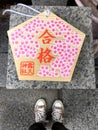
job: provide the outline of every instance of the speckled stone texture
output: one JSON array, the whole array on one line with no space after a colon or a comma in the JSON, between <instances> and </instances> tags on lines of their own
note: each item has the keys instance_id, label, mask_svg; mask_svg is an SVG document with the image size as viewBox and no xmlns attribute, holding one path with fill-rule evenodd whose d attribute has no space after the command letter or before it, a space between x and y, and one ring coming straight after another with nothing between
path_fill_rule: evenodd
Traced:
<instances>
[{"instance_id":1,"label":"speckled stone texture","mask_svg":"<svg viewBox=\"0 0 98 130\"><path fill-rule=\"evenodd\" d=\"M6 80L7 66L7 59L8 55L5 53L0 53L0 87L6 87Z\"/></svg>"},{"instance_id":2,"label":"speckled stone texture","mask_svg":"<svg viewBox=\"0 0 98 130\"><path fill-rule=\"evenodd\" d=\"M8 44L7 31L9 27L9 19L7 18L0 17L0 53L4 53L8 52ZM0 13L0 15L1 15L1 14Z\"/></svg>"},{"instance_id":3,"label":"speckled stone texture","mask_svg":"<svg viewBox=\"0 0 98 130\"><path fill-rule=\"evenodd\" d=\"M34 123L34 105L37 100L38 99L42 97L46 99L47 103L47 110L51 109L52 104L55 99L59 99L56 97L61 97L65 107L65 112L64 125L70 130L98 130L98 90L65 90L63 89L62 93L59 93L62 95L58 95L58 93L56 90L49 90L51 91L45 90L12 90L0 89L0 130L28 130L29 126Z\"/></svg>"},{"instance_id":4,"label":"speckled stone texture","mask_svg":"<svg viewBox=\"0 0 98 130\"><path fill-rule=\"evenodd\" d=\"M87 8L72 7L58 6L31 6L34 8L42 12L43 10L44 12L45 8L50 8L52 12L53 12L68 22L82 31L86 34L86 38L80 54L78 62L71 82L70 83L62 82L51 82L33 81L19 81L17 75L13 58L11 50L9 45L8 57L8 61L7 76L7 80L6 87L11 89L24 88L44 88L42 89L48 88L46 89L52 88L61 89L59 88L74 89L95 89L95 76L94 61L93 48L92 29L90 15L91 17L91 9ZM11 28L27 20L28 18L20 16L15 14L11 14L10 21L10 28ZM32 12L31 11L21 7L12 7L12 9L26 13L27 13L35 15L37 14Z\"/></svg>"},{"instance_id":5,"label":"speckled stone texture","mask_svg":"<svg viewBox=\"0 0 98 130\"><path fill-rule=\"evenodd\" d=\"M32 0L32 5L42 5L42 6L44 5L47 6L45 5L50 6L66 6L67 5L67 1L69 0Z\"/></svg>"},{"instance_id":6,"label":"speckled stone texture","mask_svg":"<svg viewBox=\"0 0 98 130\"><path fill-rule=\"evenodd\" d=\"M8 17L5 17L1 16L1 10L0 12L0 87L6 87L6 79L7 65L8 50L8 44L7 31L9 27L9 21Z\"/></svg>"},{"instance_id":7,"label":"speckled stone texture","mask_svg":"<svg viewBox=\"0 0 98 130\"><path fill-rule=\"evenodd\" d=\"M46 100L47 104L47 111L50 111L52 104L55 99L57 99L58 93L58 91L56 90L49 90L51 91L43 90L12 90L0 89L0 130L28 130L28 129L34 122L34 106L36 101L40 98L44 98Z\"/></svg>"},{"instance_id":8,"label":"speckled stone texture","mask_svg":"<svg viewBox=\"0 0 98 130\"><path fill-rule=\"evenodd\" d=\"M65 108L65 114L64 123L66 127L70 130L98 130L98 90L72 90L68 91L70 90L64 90L63 88L62 93L62 98Z\"/></svg>"}]
</instances>

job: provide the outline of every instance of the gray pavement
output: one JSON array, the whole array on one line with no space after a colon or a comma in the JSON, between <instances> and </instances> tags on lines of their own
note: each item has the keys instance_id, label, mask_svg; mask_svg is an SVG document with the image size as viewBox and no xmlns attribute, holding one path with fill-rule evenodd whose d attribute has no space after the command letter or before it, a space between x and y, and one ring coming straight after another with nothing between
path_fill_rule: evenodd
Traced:
<instances>
[{"instance_id":1,"label":"gray pavement","mask_svg":"<svg viewBox=\"0 0 98 130\"><path fill-rule=\"evenodd\" d=\"M6 53L0 53L0 87L6 87L6 80L7 66L7 60L8 54Z\"/></svg>"},{"instance_id":2,"label":"gray pavement","mask_svg":"<svg viewBox=\"0 0 98 130\"><path fill-rule=\"evenodd\" d=\"M7 31L9 27L9 18L4 16L1 16L0 14L0 87L6 87L6 80L7 66L8 51L8 44Z\"/></svg>"},{"instance_id":3,"label":"gray pavement","mask_svg":"<svg viewBox=\"0 0 98 130\"><path fill-rule=\"evenodd\" d=\"M62 93L62 99L65 106L65 118L64 123L67 128L69 128L69 130L98 130L98 90L64 90L63 88Z\"/></svg>"},{"instance_id":4,"label":"gray pavement","mask_svg":"<svg viewBox=\"0 0 98 130\"><path fill-rule=\"evenodd\" d=\"M32 5L40 5L44 6L42 5L49 6L66 6L67 5L67 1L69 0L32 0Z\"/></svg>"},{"instance_id":5,"label":"gray pavement","mask_svg":"<svg viewBox=\"0 0 98 130\"><path fill-rule=\"evenodd\" d=\"M3 17L4 16L0 17L0 53L4 53L8 52L8 44L7 31L9 27L9 18Z\"/></svg>"},{"instance_id":6,"label":"gray pavement","mask_svg":"<svg viewBox=\"0 0 98 130\"><path fill-rule=\"evenodd\" d=\"M34 121L34 115L33 110L36 100L42 97L46 99L48 107L49 108L48 111L50 110L52 103L55 99L61 98L64 104L65 108L65 114L64 125L70 130L98 130L98 90L65 90L59 91L52 89L54 90L47 90L43 89L35 90L31 89L27 90L21 89L23 90L8 90L4 88L0 88L0 130L28 130L28 128ZM0 76L0 87L5 87L6 78L6 74L7 54L7 45L5 48L6 43L5 43L1 45L0 43L0 47L2 48L0 51L0 62L0 71L1 75ZM6 39L5 34L6 33L1 33L3 39ZM44 83L44 88L46 87Z\"/></svg>"},{"instance_id":7,"label":"gray pavement","mask_svg":"<svg viewBox=\"0 0 98 130\"><path fill-rule=\"evenodd\" d=\"M29 126L33 123L34 123L34 115L33 111L34 105L37 100L37 99L41 98L45 98L47 102L48 109L46 110L50 111L51 106L54 100L57 99L58 95L58 91L56 90L48 90L50 91L44 90L12 90L0 89L0 130L28 130Z\"/></svg>"},{"instance_id":8,"label":"gray pavement","mask_svg":"<svg viewBox=\"0 0 98 130\"><path fill-rule=\"evenodd\" d=\"M0 130L17 130L15 129L22 130L28 130L29 126L34 123L34 115L33 111L34 105L37 100L38 99L42 97L46 99L48 108L47 110L49 111L51 107L54 100L60 98L61 98L64 104L65 108L65 112L64 125L70 130L98 130L98 90L65 90L63 89L59 94L59 91L55 90L12 90L0 89Z\"/></svg>"}]
</instances>

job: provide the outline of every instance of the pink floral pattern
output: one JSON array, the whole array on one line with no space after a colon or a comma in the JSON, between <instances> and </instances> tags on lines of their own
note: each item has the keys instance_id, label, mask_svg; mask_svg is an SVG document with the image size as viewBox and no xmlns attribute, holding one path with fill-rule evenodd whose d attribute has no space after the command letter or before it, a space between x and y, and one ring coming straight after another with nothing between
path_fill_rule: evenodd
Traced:
<instances>
[{"instance_id":1,"label":"pink floral pattern","mask_svg":"<svg viewBox=\"0 0 98 130\"><path fill-rule=\"evenodd\" d=\"M43 77L60 77L65 78L69 77L76 57L79 53L80 50L79 47L82 43L82 39L80 34L71 28L69 24L65 23L61 20L58 18L53 19L55 20L43 20L38 17L28 23L27 23L22 27L19 29L14 30L11 35L11 40L14 47L14 50L16 58L18 58L22 57L35 59L37 57L39 49L40 49L40 41L36 40L36 37L41 34L39 30L43 31L46 29L47 29L56 37L53 41L49 48L52 52L52 53L55 57L55 59L49 64L51 65L42 65L40 64L38 73L37 74L38 76Z\"/></svg>"}]
</instances>

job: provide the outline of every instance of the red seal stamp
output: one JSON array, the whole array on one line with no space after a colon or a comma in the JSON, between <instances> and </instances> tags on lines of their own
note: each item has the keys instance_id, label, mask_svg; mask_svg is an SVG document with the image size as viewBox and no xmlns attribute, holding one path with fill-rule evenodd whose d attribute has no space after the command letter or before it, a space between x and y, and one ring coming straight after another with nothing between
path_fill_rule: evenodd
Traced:
<instances>
[{"instance_id":1,"label":"red seal stamp","mask_svg":"<svg viewBox=\"0 0 98 130\"><path fill-rule=\"evenodd\" d=\"M34 62L30 61L22 61L20 64L20 75L26 76L30 76L34 75Z\"/></svg>"}]
</instances>

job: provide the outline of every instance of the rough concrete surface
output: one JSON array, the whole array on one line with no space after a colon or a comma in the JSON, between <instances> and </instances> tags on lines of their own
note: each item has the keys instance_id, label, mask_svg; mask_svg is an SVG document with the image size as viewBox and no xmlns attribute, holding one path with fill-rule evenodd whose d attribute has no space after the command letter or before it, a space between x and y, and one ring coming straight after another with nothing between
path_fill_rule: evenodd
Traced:
<instances>
[{"instance_id":1,"label":"rough concrete surface","mask_svg":"<svg viewBox=\"0 0 98 130\"><path fill-rule=\"evenodd\" d=\"M64 90L64 88L60 94L62 95L58 95L58 91L54 90L12 90L0 89L0 130L11 130L15 129L22 130L28 130L29 126L34 123L34 115L33 110L35 102L41 97L45 98L47 102L48 110L51 108L52 104L55 99L62 98L65 108L65 112L64 125L70 130L98 130L98 90Z\"/></svg>"},{"instance_id":2,"label":"rough concrete surface","mask_svg":"<svg viewBox=\"0 0 98 130\"><path fill-rule=\"evenodd\" d=\"M8 44L7 31L9 27L9 19L7 18L0 17L0 53L8 52Z\"/></svg>"},{"instance_id":3,"label":"rough concrete surface","mask_svg":"<svg viewBox=\"0 0 98 130\"><path fill-rule=\"evenodd\" d=\"M49 6L66 6L67 5L67 1L69 0L32 0L32 5L40 5L44 6L42 5Z\"/></svg>"},{"instance_id":4,"label":"rough concrete surface","mask_svg":"<svg viewBox=\"0 0 98 130\"><path fill-rule=\"evenodd\" d=\"M0 87L6 87L6 80L7 66L7 60L8 54L6 53L0 53Z\"/></svg>"},{"instance_id":5,"label":"rough concrete surface","mask_svg":"<svg viewBox=\"0 0 98 130\"><path fill-rule=\"evenodd\" d=\"M69 130L98 130L98 90L64 90L63 88L62 93L62 98L65 108L65 116L64 123L67 128L69 128Z\"/></svg>"},{"instance_id":6,"label":"rough concrete surface","mask_svg":"<svg viewBox=\"0 0 98 130\"><path fill-rule=\"evenodd\" d=\"M55 99L57 99L58 93L58 91L54 90L46 91L48 90L12 90L0 89L0 130L28 130L29 126L33 124L31 123L34 123L34 105L36 101L40 98L45 98L47 103L48 110L50 109L52 104Z\"/></svg>"}]
</instances>

